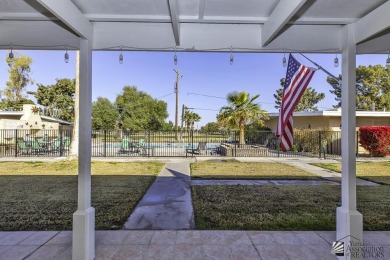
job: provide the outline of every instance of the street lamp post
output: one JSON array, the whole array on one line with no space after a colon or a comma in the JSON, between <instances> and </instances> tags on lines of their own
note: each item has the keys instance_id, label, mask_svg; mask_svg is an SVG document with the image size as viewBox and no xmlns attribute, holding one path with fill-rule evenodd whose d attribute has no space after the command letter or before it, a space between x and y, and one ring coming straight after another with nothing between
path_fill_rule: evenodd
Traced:
<instances>
[{"instance_id":1,"label":"street lamp post","mask_svg":"<svg viewBox=\"0 0 390 260\"><path fill-rule=\"evenodd\" d=\"M117 107L117 109L119 113L119 128L121 131L121 137L123 133L123 107Z\"/></svg>"}]
</instances>

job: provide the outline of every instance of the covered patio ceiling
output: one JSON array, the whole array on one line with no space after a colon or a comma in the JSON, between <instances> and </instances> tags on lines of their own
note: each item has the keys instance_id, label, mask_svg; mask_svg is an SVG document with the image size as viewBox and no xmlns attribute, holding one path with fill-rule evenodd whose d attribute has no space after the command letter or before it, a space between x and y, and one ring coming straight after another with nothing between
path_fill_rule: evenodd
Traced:
<instances>
[{"instance_id":1,"label":"covered patio ceiling","mask_svg":"<svg viewBox=\"0 0 390 260\"><path fill-rule=\"evenodd\" d=\"M10 49L11 43L14 49L66 49L78 49L80 44L79 37L90 40L93 50L118 50L122 45L124 50L151 50L171 51L177 46L177 51L230 51L231 46L236 52L299 52L340 53L342 48L342 29L344 25L355 24L355 37L358 54L377 53L388 53L390 39L390 2L385 0L368 1L364 0L232 0L108 0L1 0L0 5L0 49Z\"/></svg>"},{"instance_id":2,"label":"covered patio ceiling","mask_svg":"<svg viewBox=\"0 0 390 260\"><path fill-rule=\"evenodd\" d=\"M349 245L352 240L363 241L363 217L356 209L356 158L355 154L356 100L356 54L377 53L387 53L390 46L390 1L381 0L202 0L22 0L1 0L0 5L0 49L37 49L48 50L79 49L79 96L80 101L78 128L78 207L73 216L73 224L72 253L73 259L95 259L95 211L91 204L91 118L92 88L92 50L120 50L172 51L176 48L180 51L224 51L247 52L296 52L341 53L342 61L342 177L341 194L342 206L337 208L337 239ZM350 255L346 255L343 259L356 259Z\"/></svg>"}]
</instances>

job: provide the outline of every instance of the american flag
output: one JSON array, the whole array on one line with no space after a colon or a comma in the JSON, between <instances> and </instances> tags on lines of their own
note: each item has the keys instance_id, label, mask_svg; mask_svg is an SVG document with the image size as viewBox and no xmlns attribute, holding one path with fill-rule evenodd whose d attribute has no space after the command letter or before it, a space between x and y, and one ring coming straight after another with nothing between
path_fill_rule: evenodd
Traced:
<instances>
[{"instance_id":1,"label":"american flag","mask_svg":"<svg viewBox=\"0 0 390 260\"><path fill-rule=\"evenodd\" d=\"M283 92L281 105L278 123L276 132L276 136L279 136L281 141L280 145L282 150L284 152L291 148L293 144L293 119L292 115L294 110L300 99L307 87L313 75L314 75L315 69L305 66L300 63L290 54L289 59Z\"/></svg>"}]
</instances>

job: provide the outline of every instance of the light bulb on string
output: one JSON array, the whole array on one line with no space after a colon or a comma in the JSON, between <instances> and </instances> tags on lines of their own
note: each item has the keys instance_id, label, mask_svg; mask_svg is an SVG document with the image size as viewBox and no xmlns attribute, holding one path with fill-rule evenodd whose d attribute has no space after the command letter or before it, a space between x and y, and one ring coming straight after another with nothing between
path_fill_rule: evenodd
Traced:
<instances>
[{"instance_id":1,"label":"light bulb on string","mask_svg":"<svg viewBox=\"0 0 390 260\"><path fill-rule=\"evenodd\" d=\"M11 59L12 60L14 58L14 54L12 50L12 43L10 46L10 52L8 56L10 60Z\"/></svg>"},{"instance_id":2,"label":"light bulb on string","mask_svg":"<svg viewBox=\"0 0 390 260\"><path fill-rule=\"evenodd\" d=\"M66 64L67 63L69 62L69 54L67 53L68 47L66 44L66 52L64 56L64 60Z\"/></svg>"},{"instance_id":3,"label":"light bulb on string","mask_svg":"<svg viewBox=\"0 0 390 260\"><path fill-rule=\"evenodd\" d=\"M120 46L120 50L119 61L120 64L123 64L123 58L124 60L122 50L122 46Z\"/></svg>"},{"instance_id":4,"label":"light bulb on string","mask_svg":"<svg viewBox=\"0 0 390 260\"><path fill-rule=\"evenodd\" d=\"M176 48L175 46L174 60L174 65L178 65L177 64L178 61L176 52Z\"/></svg>"},{"instance_id":5,"label":"light bulb on string","mask_svg":"<svg viewBox=\"0 0 390 260\"><path fill-rule=\"evenodd\" d=\"M386 67L390 67L390 50L389 50L387 59L386 60Z\"/></svg>"},{"instance_id":6,"label":"light bulb on string","mask_svg":"<svg viewBox=\"0 0 390 260\"><path fill-rule=\"evenodd\" d=\"M234 57L232 51L233 53L233 48L231 45L230 50L230 65L233 65L234 61Z\"/></svg>"},{"instance_id":7,"label":"light bulb on string","mask_svg":"<svg viewBox=\"0 0 390 260\"><path fill-rule=\"evenodd\" d=\"M286 67L287 65L287 61L285 55L285 51L284 54L282 61L283 67Z\"/></svg>"},{"instance_id":8,"label":"light bulb on string","mask_svg":"<svg viewBox=\"0 0 390 260\"><path fill-rule=\"evenodd\" d=\"M336 56L334 60L334 67L338 67L339 65L339 60L337 56L337 53Z\"/></svg>"}]
</instances>

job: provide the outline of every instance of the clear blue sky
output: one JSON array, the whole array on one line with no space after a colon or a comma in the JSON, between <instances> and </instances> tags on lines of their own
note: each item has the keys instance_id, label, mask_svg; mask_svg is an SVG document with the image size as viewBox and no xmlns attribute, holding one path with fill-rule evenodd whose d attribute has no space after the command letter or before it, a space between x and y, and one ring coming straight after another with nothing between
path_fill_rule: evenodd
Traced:
<instances>
[{"instance_id":1,"label":"clear blue sky","mask_svg":"<svg viewBox=\"0 0 390 260\"><path fill-rule=\"evenodd\" d=\"M177 53L178 59L177 67L173 63L173 53L167 52L124 52L124 61L122 65L118 63L119 52L113 51L101 51L93 53L93 100L100 96L109 98L112 102L125 85L137 86L139 90L145 91L155 98L162 99L168 103L169 120L174 122L175 116L175 103L174 86L176 74L172 69L178 69L183 76L180 82L179 91L179 118L182 104L192 108L203 118L198 124L198 128L208 122L215 121L216 114L221 107L227 104L226 100L191 94L192 93L221 97L225 97L228 92L235 91L246 91L252 94L261 94L259 101L263 109L269 112L276 112L273 95L280 86L280 79L285 76L286 68L282 66L282 60L283 54L256 54L234 53L234 64L230 66L229 59L230 53ZM36 83L49 84L54 84L56 78L75 78L75 57L74 52L70 52L70 63L64 63L64 51L17 51L21 55L30 55L33 60L31 76ZM334 97L329 91L331 87L326 81L326 73L317 70L310 85L318 92L324 92L327 98L318 104L320 111L331 107L335 104ZM308 54L307 56L336 76L341 73L341 66L334 68L333 61L335 55L317 54ZM358 55L357 60L357 65L385 65L386 55ZM4 60L9 51L0 51L3 62L0 63L0 78L1 88L4 89L8 76L7 65ZM297 59L302 63L309 66L314 66L300 55L296 54ZM28 90L36 90L37 85L28 86Z\"/></svg>"}]
</instances>

